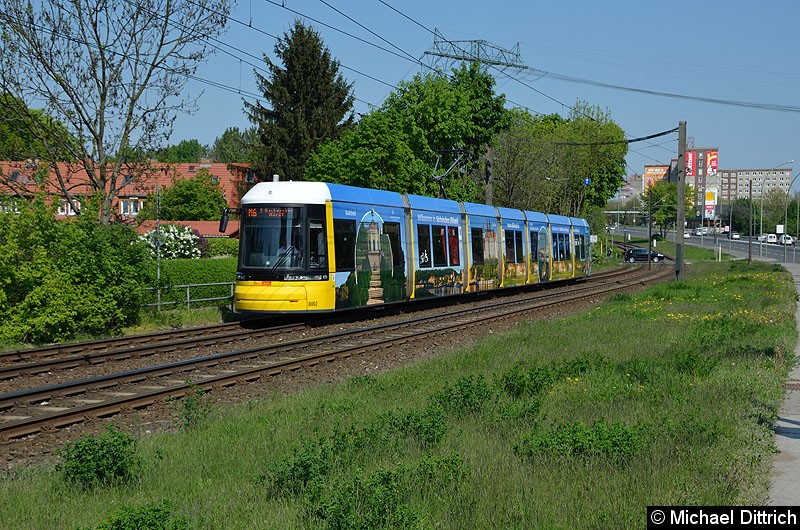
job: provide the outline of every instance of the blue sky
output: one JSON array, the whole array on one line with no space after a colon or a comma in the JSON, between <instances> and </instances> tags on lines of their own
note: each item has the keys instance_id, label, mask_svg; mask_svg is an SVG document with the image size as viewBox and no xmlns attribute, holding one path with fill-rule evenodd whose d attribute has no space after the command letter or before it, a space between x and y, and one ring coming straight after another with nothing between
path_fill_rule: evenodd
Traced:
<instances>
[{"instance_id":1,"label":"blue sky","mask_svg":"<svg viewBox=\"0 0 800 530\"><path fill-rule=\"evenodd\" d=\"M228 87L224 89L202 82L190 82L186 89L194 94L202 93L197 114L178 116L171 143L194 138L209 146L228 127L249 128L242 104L243 95L250 100L258 93L253 72L265 52L274 59L274 38L287 32L297 17L316 29L341 66L344 77L353 84L357 113L369 112L369 105L380 105L393 87L427 68L418 63L432 64L425 52L434 49L434 28L448 41L481 40L510 50L518 44L522 63L530 68L586 81L564 81L529 70L496 71L497 91L506 94L509 106L522 106L535 113L568 115L568 108L579 99L607 110L631 139L675 128L681 120L687 121L687 135L696 147L718 147L720 169L786 167L785 161L796 160L792 167L800 172L800 45L795 26L800 17L800 2L767 0L761 3L736 0L648 2L622 0L541 2L532 1L404 0L238 0L226 33L220 38L229 53L216 52L197 72L197 77ZM677 152L677 132L654 140L630 144L628 173L642 172L645 164L667 163ZM691 97L665 97L597 86L592 83ZM724 104L697 101L697 97L736 103ZM781 111L753 108L751 104L773 108L789 108Z\"/></svg>"}]
</instances>

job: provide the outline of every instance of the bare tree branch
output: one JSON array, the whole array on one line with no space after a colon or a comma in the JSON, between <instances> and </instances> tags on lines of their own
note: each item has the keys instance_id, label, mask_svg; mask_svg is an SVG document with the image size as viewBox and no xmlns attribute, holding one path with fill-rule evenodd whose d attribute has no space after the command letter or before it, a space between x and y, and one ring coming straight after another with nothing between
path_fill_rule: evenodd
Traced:
<instances>
[{"instance_id":1,"label":"bare tree branch","mask_svg":"<svg viewBox=\"0 0 800 530\"><path fill-rule=\"evenodd\" d=\"M0 14L0 92L13 96L31 108L40 108L48 115L63 123L76 141L68 159L78 162L86 173L93 192L101 198L103 220L109 222L114 198L130 176L141 179L148 171L147 160L130 155L155 150L169 139L177 112L192 112L197 98L186 94L184 88L189 78L213 50L207 39L219 35L225 28L232 0L56 0L32 3L22 0L4 0L4 7ZM73 205L63 175L58 174L58 150L48 150L48 162L55 172L67 198ZM32 127L42 127L38 120L28 120ZM40 130L34 134L47 138L49 132Z\"/></svg>"}]
</instances>

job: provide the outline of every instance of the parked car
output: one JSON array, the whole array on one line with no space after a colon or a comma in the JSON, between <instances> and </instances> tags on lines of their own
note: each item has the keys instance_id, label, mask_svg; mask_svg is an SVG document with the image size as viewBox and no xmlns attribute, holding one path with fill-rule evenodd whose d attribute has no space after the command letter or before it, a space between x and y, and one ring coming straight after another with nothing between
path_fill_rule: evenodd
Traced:
<instances>
[{"instance_id":1,"label":"parked car","mask_svg":"<svg viewBox=\"0 0 800 530\"><path fill-rule=\"evenodd\" d=\"M789 246L794 244L794 241L791 235L783 235L779 236L778 241L779 244Z\"/></svg>"},{"instance_id":2,"label":"parked car","mask_svg":"<svg viewBox=\"0 0 800 530\"><path fill-rule=\"evenodd\" d=\"M728 232L728 238L732 240L740 240L740 235L738 232L732 231L730 232Z\"/></svg>"},{"instance_id":3,"label":"parked car","mask_svg":"<svg viewBox=\"0 0 800 530\"><path fill-rule=\"evenodd\" d=\"M691 238L691 233L688 231L684 231L684 239Z\"/></svg>"},{"instance_id":4,"label":"parked car","mask_svg":"<svg viewBox=\"0 0 800 530\"><path fill-rule=\"evenodd\" d=\"M693 235L697 236L701 236L704 233L702 228L698 227L694 229L693 234Z\"/></svg>"},{"instance_id":5,"label":"parked car","mask_svg":"<svg viewBox=\"0 0 800 530\"><path fill-rule=\"evenodd\" d=\"M767 240L767 234L761 234L757 236L757 241L760 242L766 242Z\"/></svg>"},{"instance_id":6,"label":"parked car","mask_svg":"<svg viewBox=\"0 0 800 530\"><path fill-rule=\"evenodd\" d=\"M631 263L639 261L646 262L648 261L648 249L639 247L633 247L626 250L624 256L624 260ZM655 251L650 251L650 262L657 263L665 259L664 255Z\"/></svg>"},{"instance_id":7,"label":"parked car","mask_svg":"<svg viewBox=\"0 0 800 530\"><path fill-rule=\"evenodd\" d=\"M773 243L773 244L778 242L776 234L767 234L766 241L768 243Z\"/></svg>"}]
</instances>

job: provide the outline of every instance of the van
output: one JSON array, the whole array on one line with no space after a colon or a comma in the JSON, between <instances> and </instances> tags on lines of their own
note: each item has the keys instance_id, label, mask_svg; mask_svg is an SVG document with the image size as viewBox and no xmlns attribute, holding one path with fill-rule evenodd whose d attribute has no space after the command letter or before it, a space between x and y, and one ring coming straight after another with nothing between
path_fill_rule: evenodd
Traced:
<instances>
[{"instance_id":1,"label":"van","mask_svg":"<svg viewBox=\"0 0 800 530\"><path fill-rule=\"evenodd\" d=\"M768 243L777 243L777 238L776 234L767 234L766 241Z\"/></svg>"}]
</instances>

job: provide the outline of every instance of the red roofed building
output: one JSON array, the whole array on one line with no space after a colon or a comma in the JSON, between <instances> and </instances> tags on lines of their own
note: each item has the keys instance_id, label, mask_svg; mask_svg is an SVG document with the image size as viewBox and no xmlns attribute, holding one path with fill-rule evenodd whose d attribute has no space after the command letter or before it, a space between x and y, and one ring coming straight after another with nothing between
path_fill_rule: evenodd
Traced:
<instances>
[{"instance_id":1,"label":"red roofed building","mask_svg":"<svg viewBox=\"0 0 800 530\"><path fill-rule=\"evenodd\" d=\"M160 221L161 226L168 225L173 225L186 226L198 231L201 236L208 237L237 237L239 228L239 221L230 219L226 230L223 234L219 232L219 221ZM136 227L139 234L144 234L156 228L156 220L145 220Z\"/></svg>"},{"instance_id":2,"label":"red roofed building","mask_svg":"<svg viewBox=\"0 0 800 530\"><path fill-rule=\"evenodd\" d=\"M136 176L121 173L122 181L117 183L118 191L112 203L112 216L123 221L134 221L150 194L158 188L164 189L172 186L175 180L190 179L200 171L207 170L213 182L218 182L229 207L238 208L242 193L255 181L251 168L244 164L233 164L202 162L196 163L164 164L156 162ZM42 191L59 200L58 216L67 217L75 214L69 203L59 182L60 177L71 195L79 202L81 197L92 194L88 176L81 163L58 162L58 172L44 163L29 160L24 162L0 162L0 190L0 194L30 196ZM234 232L232 222L228 232Z\"/></svg>"}]
</instances>

